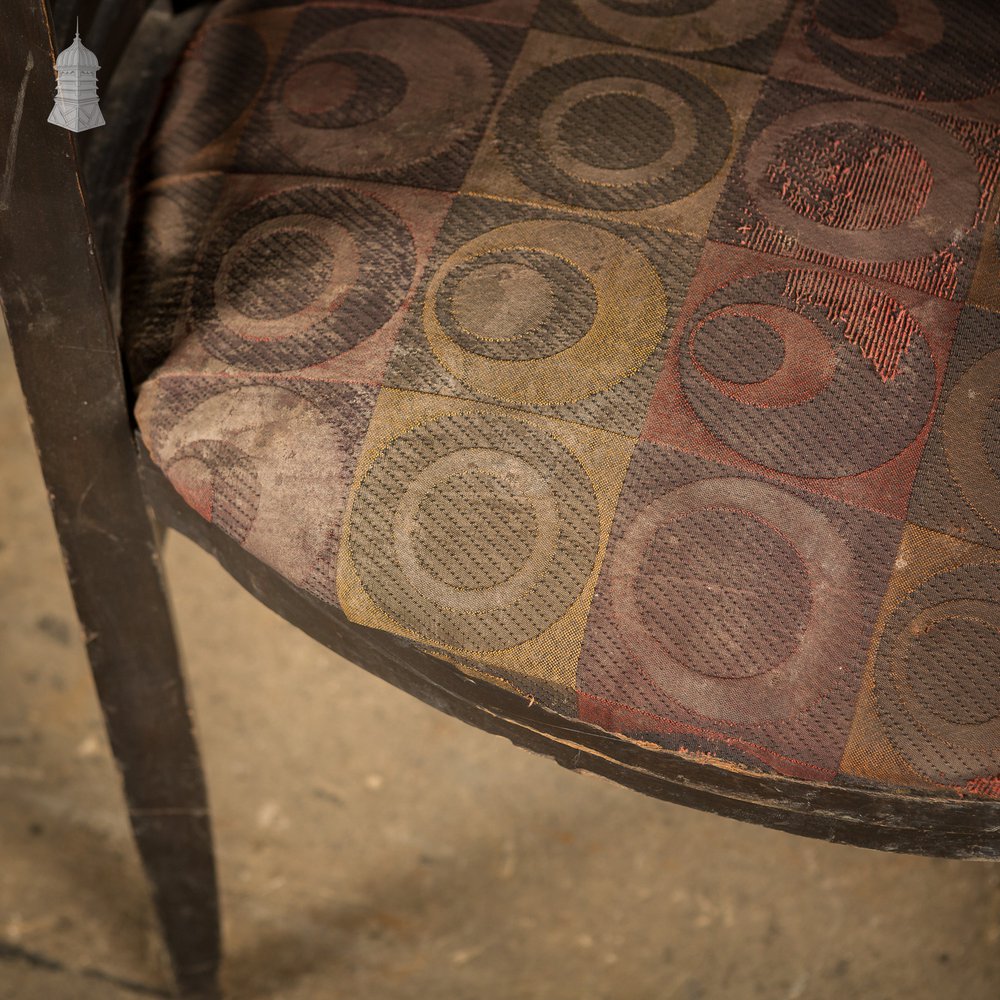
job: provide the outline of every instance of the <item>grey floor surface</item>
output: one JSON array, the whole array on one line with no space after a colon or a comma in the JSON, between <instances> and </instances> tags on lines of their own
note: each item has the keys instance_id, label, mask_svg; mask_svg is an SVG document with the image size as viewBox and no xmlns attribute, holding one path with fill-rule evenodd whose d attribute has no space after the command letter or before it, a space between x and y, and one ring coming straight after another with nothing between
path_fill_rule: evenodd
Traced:
<instances>
[{"instance_id":1,"label":"grey floor surface","mask_svg":"<svg viewBox=\"0 0 1000 1000\"><path fill-rule=\"evenodd\" d=\"M598 779L579 776L438 714L319 647L254 602L194 545L172 535L166 560L215 809L227 943L226 980L231 1000L592 1000L707 1000L711 998L884 998L990 1000L1000 999L1000 865L897 857L800 839L648 800ZM0 852L0 1000L118 1000L165 995L165 966L104 737L5 338L0 337Z\"/></svg>"}]
</instances>

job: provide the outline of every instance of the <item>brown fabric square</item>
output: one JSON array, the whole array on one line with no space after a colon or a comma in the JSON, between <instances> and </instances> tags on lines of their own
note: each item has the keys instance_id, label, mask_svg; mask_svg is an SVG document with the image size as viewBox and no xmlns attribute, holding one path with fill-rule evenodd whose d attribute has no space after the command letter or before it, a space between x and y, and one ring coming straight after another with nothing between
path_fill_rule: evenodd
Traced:
<instances>
[{"instance_id":1,"label":"brown fabric square","mask_svg":"<svg viewBox=\"0 0 1000 1000\"><path fill-rule=\"evenodd\" d=\"M918 473L909 507L908 519L923 526L965 540L1000 549L1000 314L967 306L961 314L941 400Z\"/></svg>"},{"instance_id":2,"label":"brown fabric square","mask_svg":"<svg viewBox=\"0 0 1000 1000\"><path fill-rule=\"evenodd\" d=\"M638 435L664 354L666 339L698 257L698 244L686 237L493 201L459 196L445 221L419 298L398 341L385 383L400 388L482 399L525 408L627 434Z\"/></svg>"},{"instance_id":3,"label":"brown fabric square","mask_svg":"<svg viewBox=\"0 0 1000 1000\"><path fill-rule=\"evenodd\" d=\"M294 12L279 7L228 19L219 14L206 20L192 40L180 64L146 148L138 176L153 177L210 170L225 170L230 167L240 138L293 22Z\"/></svg>"},{"instance_id":4,"label":"brown fabric square","mask_svg":"<svg viewBox=\"0 0 1000 1000\"><path fill-rule=\"evenodd\" d=\"M146 430L145 440L153 458L193 508L295 584L330 602L336 601L335 572L343 513L366 423L374 407L376 391L370 387L283 376L223 375L160 375L142 390L136 417ZM309 510L306 518L290 517L290 510Z\"/></svg>"},{"instance_id":5,"label":"brown fabric square","mask_svg":"<svg viewBox=\"0 0 1000 1000\"><path fill-rule=\"evenodd\" d=\"M533 27L560 34L594 39L661 51L758 72L767 72L786 23L790 0L710 0L706 3L687 4L647 2L639 4L610 0L546 0L539 5Z\"/></svg>"},{"instance_id":6,"label":"brown fabric square","mask_svg":"<svg viewBox=\"0 0 1000 1000\"><path fill-rule=\"evenodd\" d=\"M370 424L348 506L337 574L340 602L346 614L356 622L403 635L457 657L475 660L482 668L571 691L588 611L634 439L521 411L442 396L383 388Z\"/></svg>"},{"instance_id":7,"label":"brown fabric square","mask_svg":"<svg viewBox=\"0 0 1000 1000\"><path fill-rule=\"evenodd\" d=\"M908 524L879 616L858 701L857 713L842 763L842 772L883 784L957 790L962 793L1000 797L1000 592L1000 553Z\"/></svg>"},{"instance_id":8,"label":"brown fabric square","mask_svg":"<svg viewBox=\"0 0 1000 1000\"><path fill-rule=\"evenodd\" d=\"M647 51L579 40L533 30L529 34L462 192L609 215L622 220L702 236L706 230L745 121L761 84L759 77L709 63L661 57Z\"/></svg>"},{"instance_id":9,"label":"brown fabric square","mask_svg":"<svg viewBox=\"0 0 1000 1000\"><path fill-rule=\"evenodd\" d=\"M471 20L397 14L386 9L309 6L297 9L284 47L241 138L231 167L243 171L315 174L334 177L367 178L447 191L458 190L478 145L489 110L518 51L523 33L509 26Z\"/></svg>"},{"instance_id":10,"label":"brown fabric square","mask_svg":"<svg viewBox=\"0 0 1000 1000\"><path fill-rule=\"evenodd\" d=\"M644 739L661 732L686 734L730 744L784 773L829 778L835 773L845 744L872 625L901 529L899 522L788 488L643 441L633 455L592 609L578 671L581 716Z\"/></svg>"},{"instance_id":11,"label":"brown fabric square","mask_svg":"<svg viewBox=\"0 0 1000 1000\"><path fill-rule=\"evenodd\" d=\"M420 279L430 247L450 201L446 195L362 183L344 184L315 178L242 176L231 178L205 229L190 276L185 337L166 366L170 372L219 373L227 370L283 372L309 369L309 377L379 383L395 337Z\"/></svg>"}]
</instances>

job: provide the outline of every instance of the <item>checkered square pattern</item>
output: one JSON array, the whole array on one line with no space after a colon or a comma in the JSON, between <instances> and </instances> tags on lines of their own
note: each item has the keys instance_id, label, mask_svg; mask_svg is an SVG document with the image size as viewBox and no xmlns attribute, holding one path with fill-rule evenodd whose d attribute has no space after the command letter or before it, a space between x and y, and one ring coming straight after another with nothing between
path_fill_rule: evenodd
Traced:
<instances>
[{"instance_id":1,"label":"checkered square pattern","mask_svg":"<svg viewBox=\"0 0 1000 1000\"><path fill-rule=\"evenodd\" d=\"M956 796L1000 797L1000 24L993 0L698 0L308 0L226 0L206 19L174 74L138 170L123 311L131 368L143 381L135 413L151 454L190 505L291 581L363 624L403 638L465 672L626 738L751 772Z\"/></svg>"}]
</instances>

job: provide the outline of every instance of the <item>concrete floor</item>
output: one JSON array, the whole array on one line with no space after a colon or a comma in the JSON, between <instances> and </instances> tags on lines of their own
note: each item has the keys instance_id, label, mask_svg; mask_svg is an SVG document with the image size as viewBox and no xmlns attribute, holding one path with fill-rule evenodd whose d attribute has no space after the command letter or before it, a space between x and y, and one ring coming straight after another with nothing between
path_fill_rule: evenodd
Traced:
<instances>
[{"instance_id":1,"label":"concrete floor","mask_svg":"<svg viewBox=\"0 0 1000 1000\"><path fill-rule=\"evenodd\" d=\"M166 562L207 765L219 850L227 948L225 977L232 1000L437 1000L707 1000L711 998L954 998L1000 998L1000 865L894 857L790 837L649 800L603 781L578 776L438 714L316 645L255 603L202 552L176 535L168 543ZM0 337L0 861L0 1000L113 1000L166 994L165 965L100 722L6 342Z\"/></svg>"}]
</instances>

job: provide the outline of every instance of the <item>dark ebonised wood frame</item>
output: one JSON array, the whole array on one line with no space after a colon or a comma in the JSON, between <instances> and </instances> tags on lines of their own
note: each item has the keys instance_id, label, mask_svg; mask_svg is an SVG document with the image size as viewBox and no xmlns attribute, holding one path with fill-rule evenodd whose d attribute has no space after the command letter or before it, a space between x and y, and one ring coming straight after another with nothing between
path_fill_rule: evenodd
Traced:
<instances>
[{"instance_id":1,"label":"dark ebonised wood frame","mask_svg":"<svg viewBox=\"0 0 1000 1000\"><path fill-rule=\"evenodd\" d=\"M43 0L7 0L0 15L0 172L0 296L62 550L114 756L120 769L135 839L154 892L155 902L180 991L191 998L216 996L220 943L216 879L205 786L159 565L158 538L141 491L118 337L110 303L118 297L107 276L116 273L111 237L126 208L127 165L153 111L157 89L121 57L131 36L154 65L166 68L173 62L171 26L192 28L197 14L177 19L154 11L146 21L144 0L81 3L81 26L88 43L100 51L102 100L110 126L79 136L47 123L55 87L55 55L72 37L67 3L50 12ZM83 180L92 177L89 212ZM96 30L87 31L92 8Z\"/></svg>"},{"instance_id":2,"label":"dark ebonised wood frame","mask_svg":"<svg viewBox=\"0 0 1000 1000\"><path fill-rule=\"evenodd\" d=\"M548 756L568 768L596 773L652 796L798 834L878 849L949 857L1000 858L1000 802L878 790L755 775L651 747L551 713L517 695L473 678L401 639L356 625L264 566L186 505L135 439L117 323L121 257L131 168L155 110L161 81L209 5L175 0L176 15L145 0L56 0L52 10L41 0L6 0L0 19L0 207L0 296L69 577L112 747L122 778L135 838L149 879L180 992L187 997L216 997L220 947L217 891L206 791L159 565L161 525L183 532L212 554L251 593L295 626L387 681L462 720ZM78 9L85 42L101 55L101 99L109 126L78 136L46 123L54 90L54 55L69 42Z\"/></svg>"}]
</instances>

